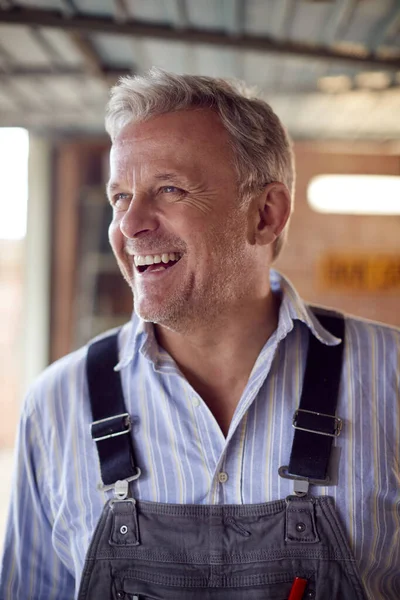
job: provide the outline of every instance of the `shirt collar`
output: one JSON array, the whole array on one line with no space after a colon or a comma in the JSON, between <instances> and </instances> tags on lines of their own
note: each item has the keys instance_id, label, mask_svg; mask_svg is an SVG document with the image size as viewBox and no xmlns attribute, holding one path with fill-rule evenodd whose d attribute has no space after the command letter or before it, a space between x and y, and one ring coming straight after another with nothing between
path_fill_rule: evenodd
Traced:
<instances>
[{"instance_id":1,"label":"shirt collar","mask_svg":"<svg viewBox=\"0 0 400 600\"><path fill-rule=\"evenodd\" d=\"M113 370L118 371L130 364L138 352L140 352L153 363L157 363L160 354L163 350L159 347L155 337L154 328L152 323L144 321L133 311L130 322L122 328L119 342L120 352L120 360Z\"/></svg>"},{"instance_id":2,"label":"shirt collar","mask_svg":"<svg viewBox=\"0 0 400 600\"><path fill-rule=\"evenodd\" d=\"M294 287L287 278L275 270L271 269L270 274L271 290L276 294L281 296L281 301L277 334L278 341L284 338L293 329L295 320L302 321L319 341L327 345L338 345L342 340L334 336L323 327L307 304L303 302ZM154 364L155 368L162 365L167 366L173 364L173 359L159 346L155 337L153 323L143 321L134 311L131 320L121 331L120 340L120 359L114 370L118 371L130 364L138 352Z\"/></svg>"},{"instance_id":3,"label":"shirt collar","mask_svg":"<svg viewBox=\"0 0 400 600\"><path fill-rule=\"evenodd\" d=\"M321 342L327 345L338 345L342 340L332 334L325 328L321 324L310 307L302 300L294 287L289 280L276 270L270 269L270 280L271 290L275 293L281 296L281 303L279 315L278 330L278 340L282 339L293 329L295 320L300 321L306 325L314 336Z\"/></svg>"}]
</instances>

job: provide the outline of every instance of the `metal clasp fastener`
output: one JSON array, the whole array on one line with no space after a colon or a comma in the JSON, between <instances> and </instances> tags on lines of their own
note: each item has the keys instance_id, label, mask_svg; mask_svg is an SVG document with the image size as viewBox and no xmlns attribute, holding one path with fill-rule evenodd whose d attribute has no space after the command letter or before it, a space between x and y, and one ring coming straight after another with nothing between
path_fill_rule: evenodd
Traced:
<instances>
[{"instance_id":1,"label":"metal clasp fastener","mask_svg":"<svg viewBox=\"0 0 400 600\"><path fill-rule=\"evenodd\" d=\"M131 430L131 419L129 413L124 413L96 421L91 424L91 433L93 430L93 426L99 424L108 423L106 422L114 421L121 418L124 418L124 425L126 426L126 430L114 432L100 437L92 438L95 442L111 438L129 433Z\"/></svg>"},{"instance_id":2,"label":"metal clasp fastener","mask_svg":"<svg viewBox=\"0 0 400 600\"><path fill-rule=\"evenodd\" d=\"M341 418L335 416L313 411L302 409L297 409L293 416L292 424L295 429L326 436L335 437L339 436L342 428L343 423ZM334 433L328 433L313 429L310 429L298 426L297 423L298 416L300 412L311 414L318 416L334 419Z\"/></svg>"},{"instance_id":3,"label":"metal clasp fastener","mask_svg":"<svg viewBox=\"0 0 400 600\"><path fill-rule=\"evenodd\" d=\"M116 498L119 500L123 500L127 499L129 491L129 482L133 481L139 478L141 474L141 469L136 466L136 474L127 478L123 480L119 480L112 484L106 485L102 483L98 483L97 489L101 491L108 491L113 489L115 493Z\"/></svg>"},{"instance_id":4,"label":"metal clasp fastener","mask_svg":"<svg viewBox=\"0 0 400 600\"><path fill-rule=\"evenodd\" d=\"M283 478L293 480L293 490L295 495L301 497L306 496L308 492L310 484L320 486L325 485L329 485L330 479L328 476L326 479L321 480L303 477L292 474L289 471L289 466L281 466L278 470L278 474Z\"/></svg>"}]
</instances>

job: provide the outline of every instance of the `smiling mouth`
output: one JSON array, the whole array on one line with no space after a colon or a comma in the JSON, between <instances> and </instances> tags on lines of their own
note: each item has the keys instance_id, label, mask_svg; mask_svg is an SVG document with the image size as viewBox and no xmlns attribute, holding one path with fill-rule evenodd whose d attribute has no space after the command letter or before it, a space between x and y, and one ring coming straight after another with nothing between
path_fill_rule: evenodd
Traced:
<instances>
[{"instance_id":1,"label":"smiling mouth","mask_svg":"<svg viewBox=\"0 0 400 600\"><path fill-rule=\"evenodd\" d=\"M159 272L164 271L172 267L177 264L182 257L182 255L177 253L165 253L161 255L149 256L135 256L134 260L135 266L138 272L142 274L146 272Z\"/></svg>"}]
</instances>

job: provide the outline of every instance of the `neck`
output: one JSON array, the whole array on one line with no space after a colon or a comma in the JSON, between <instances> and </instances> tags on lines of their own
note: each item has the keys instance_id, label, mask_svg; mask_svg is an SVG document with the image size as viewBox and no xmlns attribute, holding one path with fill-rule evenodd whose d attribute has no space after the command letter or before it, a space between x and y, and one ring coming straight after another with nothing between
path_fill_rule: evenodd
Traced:
<instances>
[{"instance_id":1,"label":"neck","mask_svg":"<svg viewBox=\"0 0 400 600\"><path fill-rule=\"evenodd\" d=\"M278 322L279 302L269 289L264 297L245 302L224 312L224 316L204 324L196 324L188 331L176 332L156 324L155 331L159 344L173 357L182 372L192 386L208 405L220 424L222 431L226 434L233 413L247 383L255 362L262 348L277 327Z\"/></svg>"},{"instance_id":2,"label":"neck","mask_svg":"<svg viewBox=\"0 0 400 600\"><path fill-rule=\"evenodd\" d=\"M178 364L184 364L190 356L195 355L196 359L206 360L208 362L221 362L228 357L232 358L239 353L242 361L247 356L258 354L265 343L276 328L278 323L279 304L277 299L269 289L267 296L259 299L244 303L225 312L216 319L204 323L194 324L190 329L183 332L174 331L160 325L155 325L156 336L161 346L171 354Z\"/></svg>"}]
</instances>

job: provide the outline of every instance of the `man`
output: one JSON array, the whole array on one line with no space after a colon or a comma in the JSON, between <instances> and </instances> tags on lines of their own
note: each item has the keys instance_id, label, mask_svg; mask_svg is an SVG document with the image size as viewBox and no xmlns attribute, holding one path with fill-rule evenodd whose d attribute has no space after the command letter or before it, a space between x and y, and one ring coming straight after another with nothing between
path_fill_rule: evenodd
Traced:
<instances>
[{"instance_id":1,"label":"man","mask_svg":"<svg viewBox=\"0 0 400 600\"><path fill-rule=\"evenodd\" d=\"M144 77L124 78L112 92L106 124L112 140L110 180L106 189L114 211L109 236L118 264L133 293L135 311L131 321L115 336L109 334L52 365L32 388L23 409L18 440L18 454L3 565L1 598L156 598L281 599L290 597L393 600L400 596L399 482L399 332L392 328L350 318L324 314L305 305L288 281L269 268L282 248L292 207L294 169L290 143L280 122L267 104L219 79L172 75L155 69Z\"/></svg>"}]
</instances>

